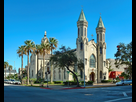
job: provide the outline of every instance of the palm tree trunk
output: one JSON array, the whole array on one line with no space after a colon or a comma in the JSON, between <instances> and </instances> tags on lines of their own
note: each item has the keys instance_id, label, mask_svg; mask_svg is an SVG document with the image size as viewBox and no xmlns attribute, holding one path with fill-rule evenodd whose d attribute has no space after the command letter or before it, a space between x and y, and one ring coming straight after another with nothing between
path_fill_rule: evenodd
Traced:
<instances>
[{"instance_id":1,"label":"palm tree trunk","mask_svg":"<svg viewBox=\"0 0 136 102\"><path fill-rule=\"evenodd\" d=\"M21 73L23 69L23 54L22 56L21 63L22 61L21 69ZM21 75L21 79L22 81L22 77Z\"/></svg>"},{"instance_id":2,"label":"palm tree trunk","mask_svg":"<svg viewBox=\"0 0 136 102\"><path fill-rule=\"evenodd\" d=\"M38 62L39 54L37 54L37 82L38 80L38 75L39 63Z\"/></svg>"},{"instance_id":3,"label":"palm tree trunk","mask_svg":"<svg viewBox=\"0 0 136 102\"><path fill-rule=\"evenodd\" d=\"M51 67L50 70L51 68L50 76L50 80L52 84L53 81L53 76L52 78L53 72L53 62L51 60ZM52 47L51 49L51 57L52 55Z\"/></svg>"},{"instance_id":4,"label":"palm tree trunk","mask_svg":"<svg viewBox=\"0 0 136 102\"><path fill-rule=\"evenodd\" d=\"M28 52L28 60L27 65L28 63L27 70L27 85L29 85L29 50Z\"/></svg>"},{"instance_id":5,"label":"palm tree trunk","mask_svg":"<svg viewBox=\"0 0 136 102\"><path fill-rule=\"evenodd\" d=\"M44 62L45 58L45 54L43 54L43 80L45 77L45 63Z\"/></svg>"}]
</instances>

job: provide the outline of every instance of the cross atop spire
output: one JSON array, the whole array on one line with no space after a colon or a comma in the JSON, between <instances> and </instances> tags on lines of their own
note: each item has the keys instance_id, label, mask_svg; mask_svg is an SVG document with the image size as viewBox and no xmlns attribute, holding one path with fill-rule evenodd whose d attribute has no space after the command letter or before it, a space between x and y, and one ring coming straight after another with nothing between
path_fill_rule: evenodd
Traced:
<instances>
[{"instance_id":1,"label":"cross atop spire","mask_svg":"<svg viewBox=\"0 0 136 102\"><path fill-rule=\"evenodd\" d=\"M82 9L83 11L83 5L81 5Z\"/></svg>"}]
</instances>

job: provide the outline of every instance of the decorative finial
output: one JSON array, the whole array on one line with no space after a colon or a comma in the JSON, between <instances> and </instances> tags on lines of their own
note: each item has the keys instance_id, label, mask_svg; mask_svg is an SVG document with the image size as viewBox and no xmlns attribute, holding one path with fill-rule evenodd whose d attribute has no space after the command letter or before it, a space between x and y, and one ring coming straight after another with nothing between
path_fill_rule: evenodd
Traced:
<instances>
[{"instance_id":1,"label":"decorative finial","mask_svg":"<svg viewBox=\"0 0 136 102\"><path fill-rule=\"evenodd\" d=\"M44 36L46 37L46 30Z\"/></svg>"},{"instance_id":2,"label":"decorative finial","mask_svg":"<svg viewBox=\"0 0 136 102\"><path fill-rule=\"evenodd\" d=\"M81 5L82 9L83 11L83 5Z\"/></svg>"},{"instance_id":3,"label":"decorative finial","mask_svg":"<svg viewBox=\"0 0 136 102\"><path fill-rule=\"evenodd\" d=\"M93 34L91 35L92 37L93 40Z\"/></svg>"},{"instance_id":4,"label":"decorative finial","mask_svg":"<svg viewBox=\"0 0 136 102\"><path fill-rule=\"evenodd\" d=\"M100 12L100 16L101 18L101 14Z\"/></svg>"}]
</instances>

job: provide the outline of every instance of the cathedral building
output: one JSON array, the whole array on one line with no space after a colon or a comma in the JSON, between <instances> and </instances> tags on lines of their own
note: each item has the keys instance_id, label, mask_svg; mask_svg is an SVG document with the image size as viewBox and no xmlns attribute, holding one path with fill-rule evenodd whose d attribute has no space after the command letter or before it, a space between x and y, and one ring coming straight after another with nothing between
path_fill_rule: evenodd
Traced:
<instances>
[{"instance_id":1,"label":"cathedral building","mask_svg":"<svg viewBox=\"0 0 136 102\"><path fill-rule=\"evenodd\" d=\"M94 39L88 41L87 35L87 31L88 23L85 17L83 10L82 9L77 22L77 30L78 28L76 43L76 48L73 50L76 54L78 58L83 60L84 61L85 75L85 81L89 81L90 80L94 82L94 83L98 83L102 81L100 80L108 80L108 71L107 67L109 66L109 62L107 61L106 60L106 52L105 33L106 29L104 26L101 16L100 16L96 29L97 38L97 42L95 44ZM43 59L42 55L38 55L41 57L37 58L37 55L32 55L30 59L30 78L36 78L37 72L37 61L38 59L39 67L38 72L39 78L41 75L41 71L40 71L43 65L42 60ZM65 67L63 70L59 68L53 68L53 81L60 81L73 80L73 78L72 74L68 73L67 74L67 70ZM49 59L51 55L49 54L47 54L45 58L45 72L50 69ZM78 77L79 81L83 81L84 79L84 70L78 70L77 68L77 72L80 77ZM42 42L46 42L48 39L46 36L46 31L43 39L42 37ZM45 82L47 79L47 75L45 75ZM48 76L49 79L47 80L50 80L50 73Z\"/></svg>"}]
</instances>

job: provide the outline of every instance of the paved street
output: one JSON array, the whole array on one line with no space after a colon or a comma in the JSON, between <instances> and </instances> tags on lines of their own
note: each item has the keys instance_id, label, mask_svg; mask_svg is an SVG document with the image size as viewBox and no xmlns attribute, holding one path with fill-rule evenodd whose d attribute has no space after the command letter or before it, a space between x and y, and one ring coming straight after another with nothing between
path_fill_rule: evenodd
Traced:
<instances>
[{"instance_id":1,"label":"paved street","mask_svg":"<svg viewBox=\"0 0 136 102\"><path fill-rule=\"evenodd\" d=\"M48 102L83 102L132 102L132 86L122 86L108 87L94 88L80 89L76 89L60 90L56 90L42 89L38 87L30 87L22 86L18 85L4 84L4 102L41 102L39 101Z\"/></svg>"}]
</instances>

